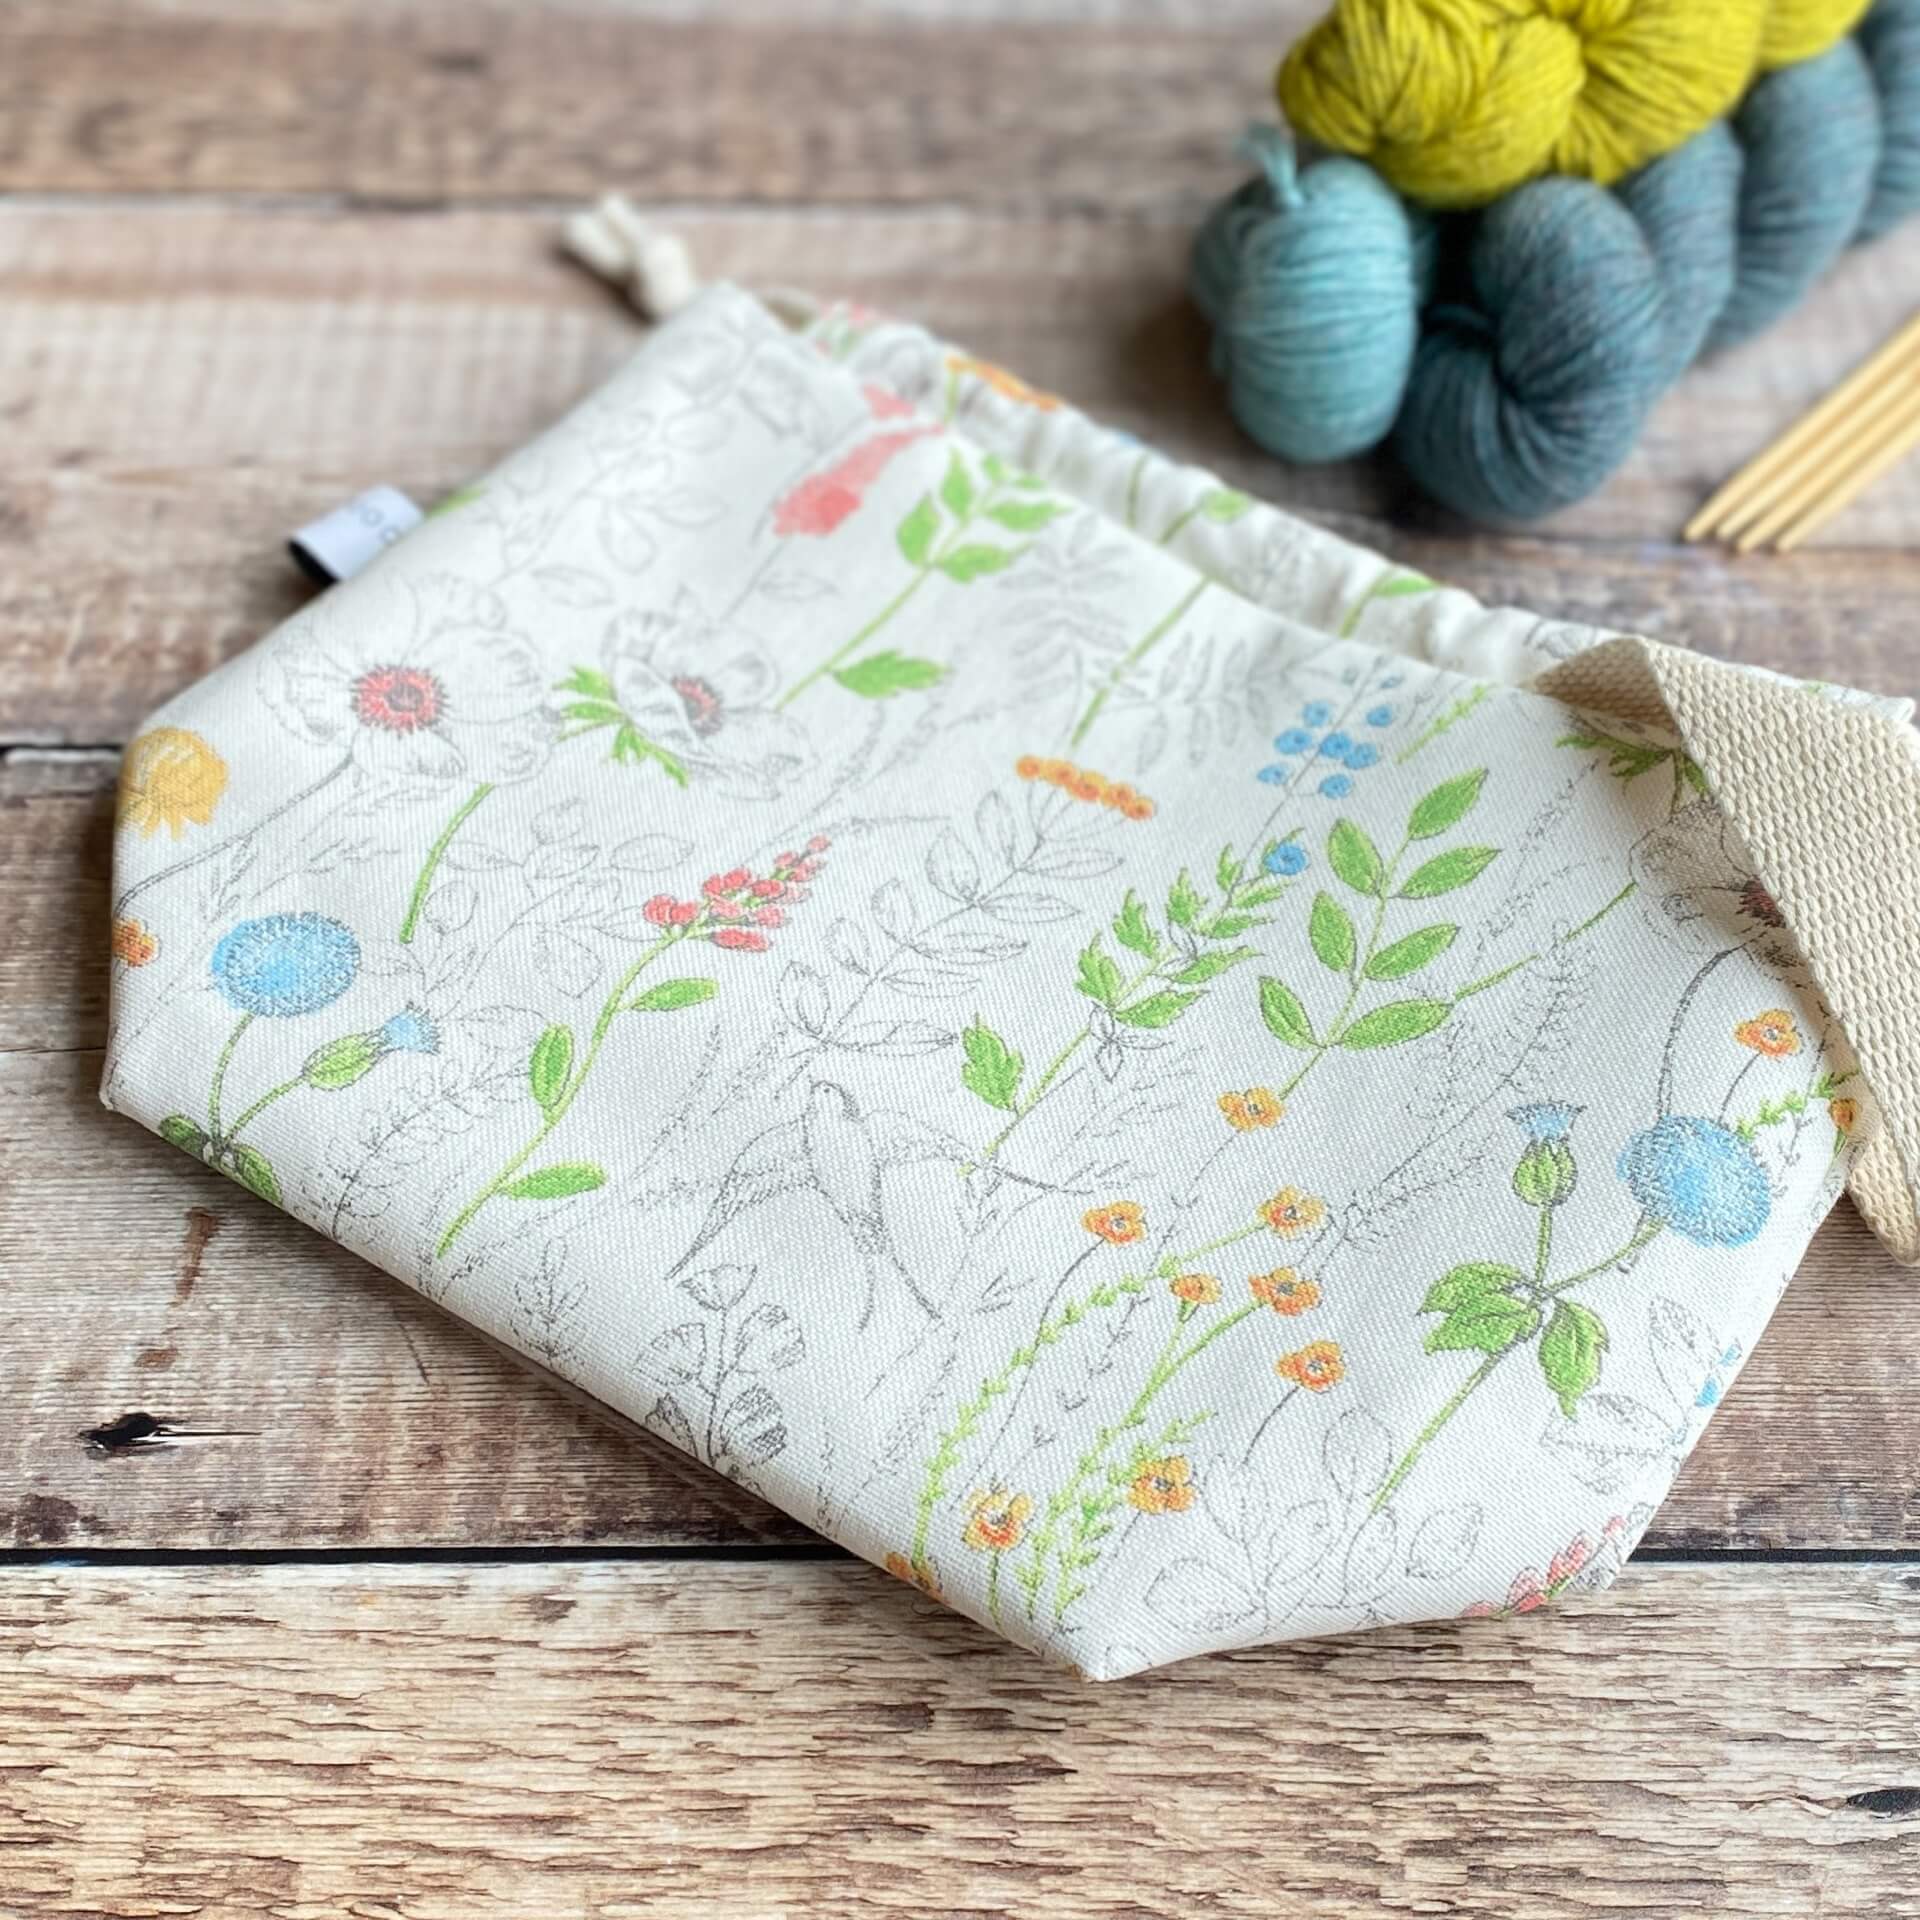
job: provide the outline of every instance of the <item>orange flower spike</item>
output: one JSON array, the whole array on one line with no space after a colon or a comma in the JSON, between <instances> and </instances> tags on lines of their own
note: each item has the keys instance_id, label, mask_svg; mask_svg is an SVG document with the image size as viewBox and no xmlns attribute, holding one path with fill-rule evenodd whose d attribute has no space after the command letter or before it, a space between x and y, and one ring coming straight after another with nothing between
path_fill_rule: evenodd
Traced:
<instances>
[{"instance_id":1,"label":"orange flower spike","mask_svg":"<svg viewBox=\"0 0 1920 1920\"><path fill-rule=\"evenodd\" d=\"M1094 771L1082 769L1077 772L1069 788L1075 798L1084 802L1097 803L1103 800L1108 790L1108 784L1103 776Z\"/></svg>"},{"instance_id":2,"label":"orange flower spike","mask_svg":"<svg viewBox=\"0 0 1920 1920\"><path fill-rule=\"evenodd\" d=\"M1113 1245L1125 1245L1141 1239L1145 1232L1145 1217L1143 1208L1135 1202L1122 1201L1091 1209L1083 1215L1083 1228Z\"/></svg>"},{"instance_id":3,"label":"orange flower spike","mask_svg":"<svg viewBox=\"0 0 1920 1920\"><path fill-rule=\"evenodd\" d=\"M1262 1086L1239 1092L1228 1092L1219 1097L1218 1106L1230 1125L1238 1132L1274 1126L1285 1113L1284 1105L1270 1088Z\"/></svg>"},{"instance_id":4,"label":"orange flower spike","mask_svg":"<svg viewBox=\"0 0 1920 1920\"><path fill-rule=\"evenodd\" d=\"M1110 808L1124 812L1127 807L1138 800L1140 796L1130 784L1123 782L1109 784L1102 798L1102 804Z\"/></svg>"},{"instance_id":5,"label":"orange flower spike","mask_svg":"<svg viewBox=\"0 0 1920 1920\"><path fill-rule=\"evenodd\" d=\"M1043 412L1056 411L1062 404L1058 397L1036 388L1000 366L973 356L949 355L947 367L955 373L974 376L1003 397Z\"/></svg>"},{"instance_id":6,"label":"orange flower spike","mask_svg":"<svg viewBox=\"0 0 1920 1920\"><path fill-rule=\"evenodd\" d=\"M1013 1549L1020 1543L1033 1510L1033 1499L1024 1493L1010 1496L998 1489L975 1493L969 1504L969 1516L962 1535L964 1545L975 1551L1004 1552Z\"/></svg>"},{"instance_id":7,"label":"orange flower spike","mask_svg":"<svg viewBox=\"0 0 1920 1920\"><path fill-rule=\"evenodd\" d=\"M1768 1058L1783 1058L1799 1053L1802 1042L1794 1017L1789 1011L1777 1008L1764 1011L1753 1018L1734 1026L1733 1035L1739 1043Z\"/></svg>"},{"instance_id":8,"label":"orange flower spike","mask_svg":"<svg viewBox=\"0 0 1920 1920\"><path fill-rule=\"evenodd\" d=\"M160 943L143 922L136 919L122 918L112 923L111 948L113 955L129 968L143 967L156 959Z\"/></svg>"},{"instance_id":9,"label":"orange flower spike","mask_svg":"<svg viewBox=\"0 0 1920 1920\"><path fill-rule=\"evenodd\" d=\"M1202 1273L1181 1274L1170 1282L1170 1290L1176 1297L1191 1305L1210 1305L1218 1302L1222 1296L1221 1285L1215 1276Z\"/></svg>"},{"instance_id":10,"label":"orange flower spike","mask_svg":"<svg viewBox=\"0 0 1920 1920\"><path fill-rule=\"evenodd\" d=\"M1837 1131L1843 1135L1850 1135L1858 1123L1859 1113L1858 1103L1850 1098L1840 1097L1828 1102L1828 1114Z\"/></svg>"},{"instance_id":11,"label":"orange flower spike","mask_svg":"<svg viewBox=\"0 0 1920 1920\"><path fill-rule=\"evenodd\" d=\"M1314 1393L1323 1393L1345 1377L1344 1357L1336 1342L1318 1341L1281 1357L1274 1365L1279 1376Z\"/></svg>"},{"instance_id":12,"label":"orange flower spike","mask_svg":"<svg viewBox=\"0 0 1920 1920\"><path fill-rule=\"evenodd\" d=\"M1130 1504L1142 1513L1153 1514L1187 1511L1193 1504L1197 1489L1192 1485L1190 1464L1183 1456L1144 1461L1132 1479L1127 1497Z\"/></svg>"},{"instance_id":13,"label":"orange flower spike","mask_svg":"<svg viewBox=\"0 0 1920 1920\"><path fill-rule=\"evenodd\" d=\"M1125 817L1131 820L1142 821L1152 818L1156 809L1154 801L1143 795L1137 795L1121 809Z\"/></svg>"},{"instance_id":14,"label":"orange flower spike","mask_svg":"<svg viewBox=\"0 0 1920 1920\"><path fill-rule=\"evenodd\" d=\"M1317 1284L1298 1275L1294 1269L1283 1267L1249 1278L1249 1288L1255 1300L1284 1316L1291 1317L1307 1311L1319 1303L1321 1296Z\"/></svg>"},{"instance_id":15,"label":"orange flower spike","mask_svg":"<svg viewBox=\"0 0 1920 1920\"><path fill-rule=\"evenodd\" d=\"M1045 764L1040 757L1032 755L1023 755L1015 761L1015 770L1017 777L1024 781L1031 781L1039 777Z\"/></svg>"},{"instance_id":16,"label":"orange flower spike","mask_svg":"<svg viewBox=\"0 0 1920 1920\"><path fill-rule=\"evenodd\" d=\"M1072 762L1059 759L1048 759L1041 763L1038 777L1059 788L1068 789L1078 773Z\"/></svg>"},{"instance_id":17,"label":"orange flower spike","mask_svg":"<svg viewBox=\"0 0 1920 1920\"><path fill-rule=\"evenodd\" d=\"M1288 1237L1310 1230L1319 1225L1325 1216L1326 1209L1323 1200L1293 1187L1285 1187L1258 1210L1260 1218L1277 1234Z\"/></svg>"}]
</instances>

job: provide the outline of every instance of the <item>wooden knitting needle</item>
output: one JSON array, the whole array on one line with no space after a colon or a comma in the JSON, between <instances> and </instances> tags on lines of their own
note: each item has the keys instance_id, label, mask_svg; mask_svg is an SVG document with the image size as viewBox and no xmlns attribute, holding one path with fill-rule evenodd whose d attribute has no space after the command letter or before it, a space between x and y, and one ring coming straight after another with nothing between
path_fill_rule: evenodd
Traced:
<instances>
[{"instance_id":1,"label":"wooden knitting needle","mask_svg":"<svg viewBox=\"0 0 1920 1920\"><path fill-rule=\"evenodd\" d=\"M1771 503L1785 470L1804 450L1873 399L1885 376L1920 349L1920 314L1916 316L1845 381L1781 437L1718 489L1686 525L1682 538L1691 542L1726 529L1722 524L1738 510L1740 524Z\"/></svg>"},{"instance_id":2,"label":"wooden knitting needle","mask_svg":"<svg viewBox=\"0 0 1920 1920\"><path fill-rule=\"evenodd\" d=\"M1920 373L1907 368L1896 373L1874 397L1887 408L1871 421L1861 421L1859 434L1822 442L1812 465L1795 468L1789 478L1795 483L1735 540L1735 551L1744 555L1767 542L1849 481L1851 476L1920 419ZM1734 529L1723 528L1723 537Z\"/></svg>"},{"instance_id":3,"label":"wooden knitting needle","mask_svg":"<svg viewBox=\"0 0 1920 1920\"><path fill-rule=\"evenodd\" d=\"M1798 522L1780 535L1774 549L1782 553L1794 550L1809 536L1827 523L1854 499L1920 445L1920 411L1916 411L1901 432Z\"/></svg>"}]
</instances>

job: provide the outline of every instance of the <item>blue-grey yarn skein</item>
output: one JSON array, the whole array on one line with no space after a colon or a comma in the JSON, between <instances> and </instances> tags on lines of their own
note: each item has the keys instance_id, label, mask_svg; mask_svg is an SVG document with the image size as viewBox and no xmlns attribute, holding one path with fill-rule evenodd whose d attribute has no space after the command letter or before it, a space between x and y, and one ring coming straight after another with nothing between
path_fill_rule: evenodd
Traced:
<instances>
[{"instance_id":1,"label":"blue-grey yarn skein","mask_svg":"<svg viewBox=\"0 0 1920 1920\"><path fill-rule=\"evenodd\" d=\"M1920 209L1920 0L1880 0L1857 28L1855 37L1870 65L1881 105L1882 153L1871 202L1856 239L1873 240Z\"/></svg>"},{"instance_id":2,"label":"blue-grey yarn skein","mask_svg":"<svg viewBox=\"0 0 1920 1920\"><path fill-rule=\"evenodd\" d=\"M1308 463L1330 460L1381 440L1392 426L1412 361L1432 260L1432 225L1361 162L1337 157L1298 173L1291 144L1277 128L1256 128L1242 145L1262 171L1212 213L1195 241L1189 282L1196 301L1214 328L1213 363L1226 384L1230 410L1252 437L1283 458Z\"/></svg>"}]
</instances>

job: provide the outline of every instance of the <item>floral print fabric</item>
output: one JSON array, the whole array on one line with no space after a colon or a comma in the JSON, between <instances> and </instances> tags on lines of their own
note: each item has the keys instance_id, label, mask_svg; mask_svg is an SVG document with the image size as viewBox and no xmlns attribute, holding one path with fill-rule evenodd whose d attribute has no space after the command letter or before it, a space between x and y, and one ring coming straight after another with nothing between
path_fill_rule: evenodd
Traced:
<instances>
[{"instance_id":1,"label":"floral print fabric","mask_svg":"<svg viewBox=\"0 0 1920 1920\"><path fill-rule=\"evenodd\" d=\"M918 329L846 308L793 335L744 294L718 288L661 331L611 384L380 558L158 715L127 754L116 882L109 1104L934 1597L1098 1677L1203 1651L1405 1618L1525 1612L1616 1572L1760 1329L1875 1121L1867 1093L1763 883L1675 739L1568 711L1517 683L1599 635L1487 609L1156 456Z\"/></svg>"}]
</instances>

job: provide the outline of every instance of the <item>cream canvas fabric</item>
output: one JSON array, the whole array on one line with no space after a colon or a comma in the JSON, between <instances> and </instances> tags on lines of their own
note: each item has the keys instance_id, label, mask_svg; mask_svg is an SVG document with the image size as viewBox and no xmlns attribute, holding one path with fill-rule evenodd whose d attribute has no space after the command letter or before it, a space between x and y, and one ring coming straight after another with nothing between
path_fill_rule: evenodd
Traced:
<instances>
[{"instance_id":1,"label":"cream canvas fabric","mask_svg":"<svg viewBox=\"0 0 1920 1920\"><path fill-rule=\"evenodd\" d=\"M1110 1677L1197 1652L1399 1619L1525 1611L1612 1576L1652 1513L1858 1159L1904 1205L1904 1100L1876 1102L1819 964L1839 952L1847 999L1879 1005L1784 830L1784 886L1714 795L1753 761L1711 675L1700 726L1670 724L1693 683L1658 649L1477 604L1163 459L912 326L841 308L795 334L743 292L716 288L655 334L625 372L353 578L155 716L125 760L107 1102L719 1471L1020 1643ZM1824 725L1863 726L1912 765L1902 706L1715 669ZM1529 686L1545 672L1581 695L1574 708ZM1783 893L1815 901L1804 942Z\"/></svg>"}]
</instances>

